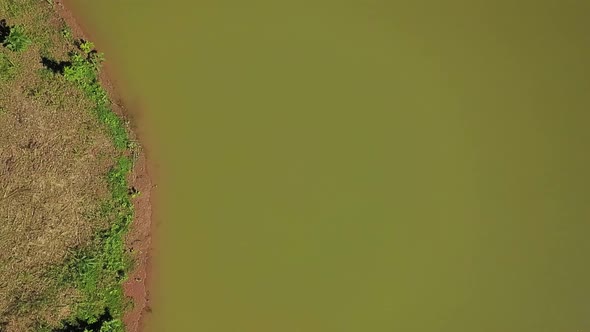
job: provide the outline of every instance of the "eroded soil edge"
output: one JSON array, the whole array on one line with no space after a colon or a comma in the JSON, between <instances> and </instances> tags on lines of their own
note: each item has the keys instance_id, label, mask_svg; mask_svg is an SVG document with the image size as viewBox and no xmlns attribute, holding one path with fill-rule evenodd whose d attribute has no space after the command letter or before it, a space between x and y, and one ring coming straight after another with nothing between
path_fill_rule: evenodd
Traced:
<instances>
[{"instance_id":1,"label":"eroded soil edge","mask_svg":"<svg viewBox=\"0 0 590 332\"><path fill-rule=\"evenodd\" d=\"M144 148L140 148L134 164L134 169L129 180L131 185L141 193L134 201L134 219L126 238L127 248L135 261L134 269L130 272L127 280L123 285L125 295L130 297L135 305L125 313L124 320L127 332L134 332L141 331L145 315L150 312L150 301L149 282L152 269L151 265L152 259L151 255L152 249L152 195L154 186L153 179L150 173L150 164ZM87 31L80 20L76 18L68 5L67 1L55 1L55 7L57 12L66 22L71 29L74 36L89 40ZM124 118L129 118L129 110L125 106L123 99L118 93L109 76L108 71L101 71L100 76L101 84L108 93L112 103L113 111Z\"/></svg>"}]
</instances>

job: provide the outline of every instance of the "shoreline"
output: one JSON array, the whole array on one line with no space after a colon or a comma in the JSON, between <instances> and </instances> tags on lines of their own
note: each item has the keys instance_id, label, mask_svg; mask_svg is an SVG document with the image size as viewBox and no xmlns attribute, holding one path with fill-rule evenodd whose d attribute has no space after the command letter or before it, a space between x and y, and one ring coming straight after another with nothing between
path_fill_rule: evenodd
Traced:
<instances>
[{"instance_id":1,"label":"shoreline","mask_svg":"<svg viewBox=\"0 0 590 332\"><path fill-rule=\"evenodd\" d=\"M137 121L132 121L135 115L141 114L140 110L127 108L128 103L119 92L117 85L112 79L116 76L108 63L99 74L101 84L108 94L111 101L113 111L125 121L129 121L132 138L140 142L139 153L135 161L129 184L141 192L137 198L133 199L134 205L134 216L133 221L126 235L126 248L134 260L134 269L129 272L127 280L123 283L124 295L132 299L133 305L124 315L123 321L128 332L136 332L143 331L146 317L151 311L150 301L151 297L150 293L153 274L153 232L155 224L153 218L154 172L155 168L148 155L145 137L140 136ZM71 9L68 0L57 0L54 5L54 9L70 28L75 37L87 40L95 40Z\"/></svg>"}]
</instances>

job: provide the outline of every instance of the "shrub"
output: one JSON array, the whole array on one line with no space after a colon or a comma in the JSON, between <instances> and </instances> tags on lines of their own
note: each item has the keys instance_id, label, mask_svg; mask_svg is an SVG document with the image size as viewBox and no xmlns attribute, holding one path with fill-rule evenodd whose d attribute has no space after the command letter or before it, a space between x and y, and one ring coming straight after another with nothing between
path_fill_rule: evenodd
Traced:
<instances>
[{"instance_id":1,"label":"shrub","mask_svg":"<svg viewBox=\"0 0 590 332\"><path fill-rule=\"evenodd\" d=\"M14 26L10 28L10 33L6 38L4 42L4 46L13 51L18 52L25 50L31 42L31 39L26 36L23 30L20 26Z\"/></svg>"},{"instance_id":2,"label":"shrub","mask_svg":"<svg viewBox=\"0 0 590 332\"><path fill-rule=\"evenodd\" d=\"M83 56L77 53L71 54L71 65L64 67L64 75L67 80L79 84L85 92L90 93L91 86L97 84L96 74L94 68L91 66L89 64Z\"/></svg>"},{"instance_id":3,"label":"shrub","mask_svg":"<svg viewBox=\"0 0 590 332\"><path fill-rule=\"evenodd\" d=\"M84 41L80 43L80 48L83 52L87 54L91 52L94 48L94 44L92 42L88 41Z\"/></svg>"}]
</instances>

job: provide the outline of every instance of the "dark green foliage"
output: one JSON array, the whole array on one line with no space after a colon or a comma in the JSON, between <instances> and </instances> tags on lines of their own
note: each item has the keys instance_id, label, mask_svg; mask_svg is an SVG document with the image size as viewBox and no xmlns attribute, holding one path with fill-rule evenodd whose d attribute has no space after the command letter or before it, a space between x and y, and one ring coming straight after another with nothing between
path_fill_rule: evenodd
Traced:
<instances>
[{"instance_id":1,"label":"dark green foliage","mask_svg":"<svg viewBox=\"0 0 590 332\"><path fill-rule=\"evenodd\" d=\"M31 39L26 36L23 30L20 26L14 26L10 28L10 33L6 38L4 42L4 46L13 51L18 52L25 50L31 43Z\"/></svg>"}]
</instances>

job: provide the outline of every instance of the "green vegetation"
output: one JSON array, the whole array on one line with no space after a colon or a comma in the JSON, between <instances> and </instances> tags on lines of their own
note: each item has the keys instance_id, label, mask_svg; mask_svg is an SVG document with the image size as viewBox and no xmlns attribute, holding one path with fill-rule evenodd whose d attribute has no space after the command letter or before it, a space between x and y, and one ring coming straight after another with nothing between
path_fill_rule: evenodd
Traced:
<instances>
[{"instance_id":1,"label":"green vegetation","mask_svg":"<svg viewBox=\"0 0 590 332\"><path fill-rule=\"evenodd\" d=\"M0 53L0 80L7 80L13 77L15 71L15 67L14 65L7 55Z\"/></svg>"},{"instance_id":2,"label":"green vegetation","mask_svg":"<svg viewBox=\"0 0 590 332\"><path fill-rule=\"evenodd\" d=\"M71 42L73 39L73 35L71 30L68 26L64 26L61 30L61 33L62 35L66 41Z\"/></svg>"},{"instance_id":3,"label":"green vegetation","mask_svg":"<svg viewBox=\"0 0 590 332\"><path fill-rule=\"evenodd\" d=\"M111 316L116 318L111 320L113 328L122 315L126 304L120 284L125 272L131 265L130 259L124 255L124 235L133 217L133 206L127 193L128 189L126 178L132 167L130 159L126 157L120 157L119 161L108 174L108 181L112 196L108 201L104 202L99 212L100 216L111 221L111 226L98 234L93 246L77 253L65 267L61 274L63 284L75 284L83 293L84 299L76 309L75 319L89 323L95 323L108 310Z\"/></svg>"},{"instance_id":4,"label":"green vegetation","mask_svg":"<svg viewBox=\"0 0 590 332\"><path fill-rule=\"evenodd\" d=\"M134 214L132 200L138 194L128 183L127 178L132 169L137 146L130 137L125 123L113 110L107 92L100 86L99 73L105 55L96 51L93 43L86 41L76 42L72 32L46 2L29 0L0 0L0 8L6 9L6 21L16 23L4 37L4 48L0 48L0 158L0 200L0 331L29 331L58 332L63 331L123 332L122 315L129 304L123 293L122 283L134 262L126 253L125 236Z\"/></svg>"},{"instance_id":5,"label":"green vegetation","mask_svg":"<svg viewBox=\"0 0 590 332\"><path fill-rule=\"evenodd\" d=\"M92 42L86 41L84 41L80 43L80 49L86 54L90 53L94 48L94 44Z\"/></svg>"},{"instance_id":6,"label":"green vegetation","mask_svg":"<svg viewBox=\"0 0 590 332\"><path fill-rule=\"evenodd\" d=\"M100 85L97 75L97 71L100 67L103 57L98 52L85 51L87 58L76 52L72 52L70 56L71 65L65 67L64 74L66 80L76 83L96 104L93 110L99 119L108 129L114 141L116 147L123 149L128 147L129 141L125 128L121 120L116 114L112 112L108 106L109 102L106 91ZM87 42L80 45L83 50L85 49L84 45L93 45ZM91 56L91 54L99 54L96 56Z\"/></svg>"},{"instance_id":7,"label":"green vegetation","mask_svg":"<svg viewBox=\"0 0 590 332\"><path fill-rule=\"evenodd\" d=\"M129 260L124 254L124 236L133 217L133 208L128 191L127 176L132 171L132 160L126 156L120 156L115 166L107 173L107 180L111 195L110 199L103 203L99 212L101 218L110 221L110 228L101 232L97 237L92 247L74 257L64 272L64 282L73 283L81 290L84 295L85 300L77 306L75 319L94 324L107 310L115 319L107 321L100 331L122 331L121 317L125 308L125 302L120 284L123 274L131 265ZM85 57L75 51L70 54L71 65L64 67L64 76L66 80L74 83L96 104L92 110L100 121L107 129L116 147L120 149L127 148L129 141L126 129L122 121L109 107L109 102L106 91L101 87L97 74L101 64L89 56ZM89 42L83 42L80 48L87 54L91 54L93 44Z\"/></svg>"},{"instance_id":8,"label":"green vegetation","mask_svg":"<svg viewBox=\"0 0 590 332\"><path fill-rule=\"evenodd\" d=\"M20 52L26 49L31 43L31 39L26 36L24 32L22 27L18 26L13 26L15 27L10 28L10 34L5 38L4 46L11 50L16 52Z\"/></svg>"}]
</instances>

